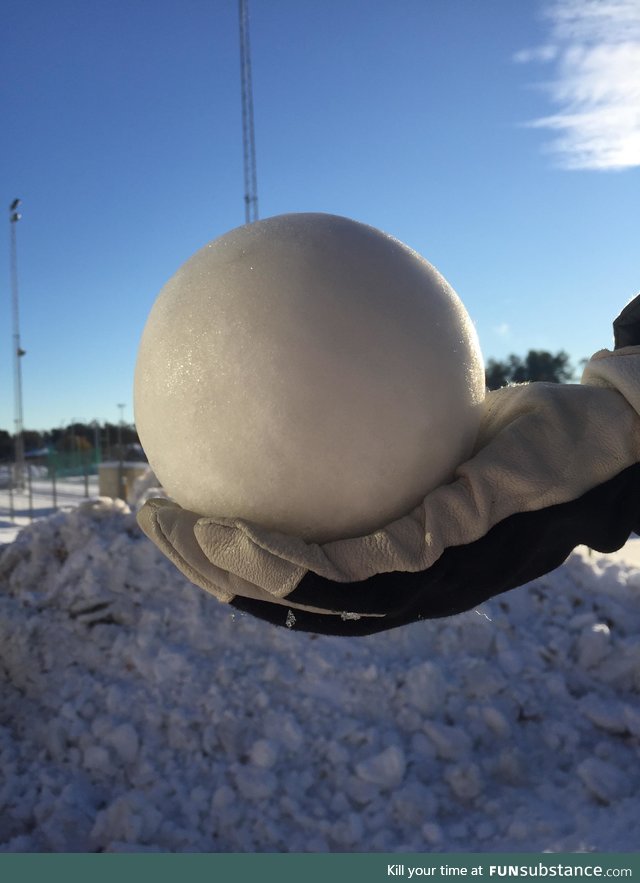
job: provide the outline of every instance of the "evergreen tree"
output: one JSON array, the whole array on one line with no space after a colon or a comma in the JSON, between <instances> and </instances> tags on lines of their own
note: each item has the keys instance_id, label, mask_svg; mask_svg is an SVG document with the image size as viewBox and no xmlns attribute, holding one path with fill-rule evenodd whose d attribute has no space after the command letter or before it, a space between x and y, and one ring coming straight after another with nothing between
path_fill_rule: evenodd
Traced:
<instances>
[{"instance_id":1,"label":"evergreen tree","mask_svg":"<svg viewBox=\"0 0 640 883\"><path fill-rule=\"evenodd\" d=\"M564 351L560 351L555 354L540 350L530 350L524 359L512 353L505 362L488 359L485 370L487 387L491 390L498 389L510 383L520 383L537 381L558 383L569 382L574 376L574 370L568 354Z\"/></svg>"}]
</instances>

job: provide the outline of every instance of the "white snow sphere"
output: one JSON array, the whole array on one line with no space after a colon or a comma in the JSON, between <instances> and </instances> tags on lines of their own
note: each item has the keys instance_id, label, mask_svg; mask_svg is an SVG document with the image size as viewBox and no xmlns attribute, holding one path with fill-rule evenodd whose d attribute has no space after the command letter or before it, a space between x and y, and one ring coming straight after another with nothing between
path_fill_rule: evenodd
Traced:
<instances>
[{"instance_id":1,"label":"white snow sphere","mask_svg":"<svg viewBox=\"0 0 640 883\"><path fill-rule=\"evenodd\" d=\"M342 217L309 213L278 216L235 229L199 250L165 285L153 306L142 335L135 375L135 419L141 442L163 488L180 506L200 514L246 519L276 530L318 542L367 534L410 512L430 490L451 480L456 467L470 455L476 437L485 390L483 364L475 330L460 299L436 269L406 245L372 227Z\"/></svg>"}]
</instances>

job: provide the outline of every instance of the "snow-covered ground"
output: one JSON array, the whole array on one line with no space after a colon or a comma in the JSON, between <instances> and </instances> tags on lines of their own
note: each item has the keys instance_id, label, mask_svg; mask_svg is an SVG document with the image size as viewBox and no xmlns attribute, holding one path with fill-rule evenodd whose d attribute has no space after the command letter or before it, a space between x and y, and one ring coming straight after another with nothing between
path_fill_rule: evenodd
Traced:
<instances>
[{"instance_id":1,"label":"snow-covered ground","mask_svg":"<svg viewBox=\"0 0 640 883\"><path fill-rule=\"evenodd\" d=\"M359 639L320 637L279 628L236 614L184 580L142 534L124 504L102 499L35 522L0 550L0 849L4 851L442 851L636 851L640 840L640 541L632 540L621 554L606 557L581 548L556 572L467 614Z\"/></svg>"},{"instance_id":2,"label":"snow-covered ground","mask_svg":"<svg viewBox=\"0 0 640 883\"><path fill-rule=\"evenodd\" d=\"M31 523L31 521L52 514L56 509L67 510L76 506L85 499L98 494L98 476L91 475L85 480L84 476L66 478L56 481L55 498L51 479L35 478L32 482L32 493L30 498L27 490L13 492L13 515L11 511L11 502L8 487L4 484L0 484L0 544L13 541L21 529Z\"/></svg>"}]
</instances>

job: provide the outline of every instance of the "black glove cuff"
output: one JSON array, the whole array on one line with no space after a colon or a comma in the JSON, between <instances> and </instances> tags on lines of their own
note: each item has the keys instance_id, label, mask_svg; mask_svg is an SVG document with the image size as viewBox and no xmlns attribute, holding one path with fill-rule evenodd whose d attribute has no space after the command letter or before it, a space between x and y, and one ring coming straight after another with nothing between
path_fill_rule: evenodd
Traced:
<instances>
[{"instance_id":1,"label":"black glove cuff","mask_svg":"<svg viewBox=\"0 0 640 883\"><path fill-rule=\"evenodd\" d=\"M613 323L615 350L629 346L636 346L640 345L640 293L625 307Z\"/></svg>"}]
</instances>

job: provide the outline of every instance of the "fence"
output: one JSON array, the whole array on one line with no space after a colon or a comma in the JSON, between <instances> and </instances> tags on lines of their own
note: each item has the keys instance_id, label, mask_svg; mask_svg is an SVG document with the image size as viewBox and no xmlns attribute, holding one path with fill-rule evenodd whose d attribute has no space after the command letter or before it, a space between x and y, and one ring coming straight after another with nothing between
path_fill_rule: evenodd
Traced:
<instances>
[{"instance_id":1,"label":"fence","mask_svg":"<svg viewBox=\"0 0 640 883\"><path fill-rule=\"evenodd\" d=\"M120 456L109 461L100 462L89 452L59 453L44 453L41 457L28 457L22 470L17 469L15 463L10 461L0 461L0 528L24 524L58 510L71 508L77 505L84 499L98 495L124 499L130 503L135 497L140 480L144 479L144 486L140 485L142 493L148 486L156 487L157 481L137 449L118 448L115 452ZM125 452L134 460L122 459Z\"/></svg>"},{"instance_id":2,"label":"fence","mask_svg":"<svg viewBox=\"0 0 640 883\"><path fill-rule=\"evenodd\" d=\"M28 459L21 471L13 461L0 461L0 522L20 523L50 514L55 511L77 505L80 500L98 494L98 464L90 455L73 453L68 454L58 452Z\"/></svg>"}]
</instances>

